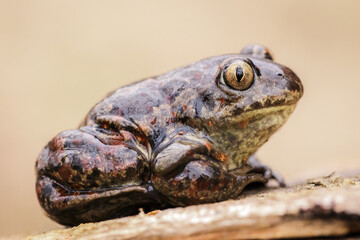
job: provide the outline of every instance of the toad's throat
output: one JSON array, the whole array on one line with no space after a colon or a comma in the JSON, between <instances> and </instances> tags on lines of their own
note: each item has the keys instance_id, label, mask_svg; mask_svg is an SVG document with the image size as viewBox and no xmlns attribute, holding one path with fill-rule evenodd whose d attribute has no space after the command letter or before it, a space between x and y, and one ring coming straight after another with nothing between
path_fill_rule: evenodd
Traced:
<instances>
[{"instance_id":1,"label":"toad's throat","mask_svg":"<svg viewBox=\"0 0 360 240\"><path fill-rule=\"evenodd\" d=\"M294 110L296 105L289 105L277 106L264 109L260 109L242 113L238 116L225 119L217 124L216 125L216 130L207 132L221 150L227 155L229 160L227 168L230 170L238 168L243 164L243 160L248 158L250 155L254 154L257 149L266 142L273 133L283 125Z\"/></svg>"}]
</instances>

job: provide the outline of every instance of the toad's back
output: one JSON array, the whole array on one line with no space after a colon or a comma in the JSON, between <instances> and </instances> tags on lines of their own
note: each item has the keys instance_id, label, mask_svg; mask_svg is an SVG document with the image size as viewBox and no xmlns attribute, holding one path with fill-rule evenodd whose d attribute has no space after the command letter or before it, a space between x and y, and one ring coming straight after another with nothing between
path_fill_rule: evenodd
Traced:
<instances>
[{"instance_id":1,"label":"toad's back","mask_svg":"<svg viewBox=\"0 0 360 240\"><path fill-rule=\"evenodd\" d=\"M224 55L205 59L187 66L178 68L163 75L151 78L141 81L119 88L93 107L87 116L84 125L93 125L98 117L111 115L123 117L128 120L132 119L146 129L149 134L151 133L153 128L166 127L179 121L180 113L182 118L190 113L191 117L196 115L196 107L202 104L203 100L201 94L213 84L214 77L218 71L218 67L223 60L234 55Z\"/></svg>"}]
</instances>

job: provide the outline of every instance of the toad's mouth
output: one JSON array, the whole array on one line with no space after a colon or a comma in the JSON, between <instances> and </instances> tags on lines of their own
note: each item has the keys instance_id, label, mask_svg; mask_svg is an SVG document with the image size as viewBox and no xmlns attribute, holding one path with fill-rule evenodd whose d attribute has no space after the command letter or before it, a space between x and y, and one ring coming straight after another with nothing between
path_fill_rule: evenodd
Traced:
<instances>
[{"instance_id":1,"label":"toad's mouth","mask_svg":"<svg viewBox=\"0 0 360 240\"><path fill-rule=\"evenodd\" d=\"M251 110L250 111L246 111L239 115L234 117L230 117L225 120L232 124L237 123L240 129L246 128L249 124L256 129L263 129L275 125L283 125L294 110L296 106L296 103L292 103L294 104L283 105ZM258 125L254 125L254 123L258 123Z\"/></svg>"}]
</instances>

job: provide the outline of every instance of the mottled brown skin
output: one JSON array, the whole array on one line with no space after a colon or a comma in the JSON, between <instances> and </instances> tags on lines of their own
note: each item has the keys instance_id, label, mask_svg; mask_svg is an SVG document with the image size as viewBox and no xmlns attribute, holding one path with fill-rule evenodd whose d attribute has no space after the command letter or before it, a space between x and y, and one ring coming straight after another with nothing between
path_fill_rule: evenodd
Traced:
<instances>
[{"instance_id":1,"label":"mottled brown skin","mask_svg":"<svg viewBox=\"0 0 360 240\"><path fill-rule=\"evenodd\" d=\"M249 45L243 49L242 53L212 57L152 78L120 88L94 106L78 129L63 131L53 138L40 153L36 163L37 180L36 190L40 203L50 218L64 225L75 225L80 223L104 220L134 214L142 207L146 211L174 206L181 206L220 201L237 197L247 184L254 182L266 183L269 178L275 178L283 185L282 179L267 167L259 163L253 155L258 148L285 122L303 93L303 87L297 76L289 69L273 62L270 54L267 49L259 45ZM239 75L231 75L230 68L231 63L247 65L250 70L243 69L246 74L253 77L246 89L238 90L228 84L229 78L240 79L242 69L232 68Z\"/></svg>"}]
</instances>

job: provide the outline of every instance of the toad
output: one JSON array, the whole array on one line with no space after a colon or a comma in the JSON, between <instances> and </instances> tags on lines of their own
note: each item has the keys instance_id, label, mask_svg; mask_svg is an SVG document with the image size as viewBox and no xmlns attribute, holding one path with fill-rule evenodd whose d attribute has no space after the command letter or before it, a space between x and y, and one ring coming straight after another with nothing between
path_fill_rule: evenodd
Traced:
<instances>
[{"instance_id":1,"label":"toad","mask_svg":"<svg viewBox=\"0 0 360 240\"><path fill-rule=\"evenodd\" d=\"M288 68L274 62L268 50L260 45L248 45L238 54L232 54L210 57L159 76L149 78L120 88L110 94L92 108L79 128L61 132L52 139L39 154L36 163L36 192L41 205L50 218L64 225L76 225L80 223L98 221L136 214L139 208L149 211L171 207L215 202L236 198L248 184L255 182L265 183L271 178L275 178L282 186L284 183L280 175L258 161L254 154L269 138L278 129L286 122L303 93L303 86L295 73Z\"/></svg>"}]
</instances>

